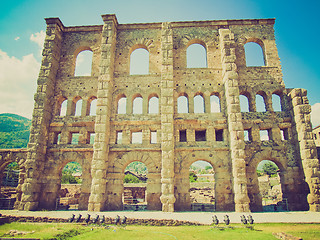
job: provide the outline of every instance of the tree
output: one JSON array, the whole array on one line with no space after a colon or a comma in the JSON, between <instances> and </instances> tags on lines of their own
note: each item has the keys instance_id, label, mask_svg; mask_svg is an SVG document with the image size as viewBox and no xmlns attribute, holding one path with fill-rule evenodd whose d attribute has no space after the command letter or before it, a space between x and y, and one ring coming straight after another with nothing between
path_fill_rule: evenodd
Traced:
<instances>
[{"instance_id":1,"label":"tree","mask_svg":"<svg viewBox=\"0 0 320 240\"><path fill-rule=\"evenodd\" d=\"M265 163L262 168L262 171L266 174L270 176L275 175L277 173L278 169L278 167L273 162L269 161Z\"/></svg>"},{"instance_id":2,"label":"tree","mask_svg":"<svg viewBox=\"0 0 320 240\"><path fill-rule=\"evenodd\" d=\"M126 174L124 178L124 183L139 183L143 181L140 181L137 177L132 175L133 174Z\"/></svg>"},{"instance_id":3,"label":"tree","mask_svg":"<svg viewBox=\"0 0 320 240\"><path fill-rule=\"evenodd\" d=\"M189 178L190 182L196 182L198 178L196 174L193 172L189 172Z\"/></svg>"}]
</instances>

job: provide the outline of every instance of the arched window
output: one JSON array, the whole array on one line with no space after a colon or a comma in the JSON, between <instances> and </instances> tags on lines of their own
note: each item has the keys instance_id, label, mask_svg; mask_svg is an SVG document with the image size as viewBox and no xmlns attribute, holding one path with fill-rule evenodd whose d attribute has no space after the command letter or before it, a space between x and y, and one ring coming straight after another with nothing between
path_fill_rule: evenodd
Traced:
<instances>
[{"instance_id":1,"label":"arched window","mask_svg":"<svg viewBox=\"0 0 320 240\"><path fill-rule=\"evenodd\" d=\"M142 48L138 48L131 53L130 58L130 75L136 75L149 74L149 53L146 49Z\"/></svg>"},{"instance_id":2,"label":"arched window","mask_svg":"<svg viewBox=\"0 0 320 240\"><path fill-rule=\"evenodd\" d=\"M218 96L216 95L211 95L210 98L210 107L211 113L221 112L220 100Z\"/></svg>"},{"instance_id":3,"label":"arched window","mask_svg":"<svg viewBox=\"0 0 320 240\"><path fill-rule=\"evenodd\" d=\"M207 58L206 49L203 45L195 43L195 44L190 45L187 49L187 68L207 68Z\"/></svg>"},{"instance_id":4,"label":"arched window","mask_svg":"<svg viewBox=\"0 0 320 240\"><path fill-rule=\"evenodd\" d=\"M150 97L149 102L148 113L151 114L158 114L159 112L159 100L157 96L155 96L151 98Z\"/></svg>"},{"instance_id":5,"label":"arched window","mask_svg":"<svg viewBox=\"0 0 320 240\"><path fill-rule=\"evenodd\" d=\"M241 112L249 112L249 101L248 97L244 95L240 95L239 97L240 105Z\"/></svg>"},{"instance_id":6,"label":"arched window","mask_svg":"<svg viewBox=\"0 0 320 240\"><path fill-rule=\"evenodd\" d=\"M75 69L75 76L91 76L92 64L92 60L93 52L89 50L86 50L82 51L77 55Z\"/></svg>"},{"instance_id":7,"label":"arched window","mask_svg":"<svg viewBox=\"0 0 320 240\"><path fill-rule=\"evenodd\" d=\"M194 99L194 113L204 113L205 111L204 98L199 94L195 96Z\"/></svg>"},{"instance_id":8,"label":"arched window","mask_svg":"<svg viewBox=\"0 0 320 240\"><path fill-rule=\"evenodd\" d=\"M273 111L282 111L281 104L281 98L280 96L276 94L272 94L272 103Z\"/></svg>"},{"instance_id":9,"label":"arched window","mask_svg":"<svg viewBox=\"0 0 320 240\"><path fill-rule=\"evenodd\" d=\"M126 110L127 98L124 96L123 96L118 100L117 113L120 114L126 114Z\"/></svg>"},{"instance_id":10,"label":"arched window","mask_svg":"<svg viewBox=\"0 0 320 240\"><path fill-rule=\"evenodd\" d=\"M265 103L263 96L262 96L258 94L256 96L256 111L259 112L266 112L266 108Z\"/></svg>"},{"instance_id":11,"label":"arched window","mask_svg":"<svg viewBox=\"0 0 320 240\"><path fill-rule=\"evenodd\" d=\"M90 110L89 115L91 116L95 116L96 114L97 100L96 98L91 98L90 106Z\"/></svg>"},{"instance_id":12,"label":"arched window","mask_svg":"<svg viewBox=\"0 0 320 240\"><path fill-rule=\"evenodd\" d=\"M132 113L135 114L142 114L143 110L143 98L140 96L136 97L133 101L133 106Z\"/></svg>"},{"instance_id":13,"label":"arched window","mask_svg":"<svg viewBox=\"0 0 320 240\"><path fill-rule=\"evenodd\" d=\"M254 42L249 42L244 45L245 51L246 62L246 66L250 67L251 66L265 66L265 62L264 55L262 48L260 45Z\"/></svg>"},{"instance_id":14,"label":"arched window","mask_svg":"<svg viewBox=\"0 0 320 240\"><path fill-rule=\"evenodd\" d=\"M67 104L68 100L66 99L61 103L60 112L60 116L66 116L67 110Z\"/></svg>"},{"instance_id":15,"label":"arched window","mask_svg":"<svg viewBox=\"0 0 320 240\"><path fill-rule=\"evenodd\" d=\"M189 111L188 104L188 100L187 96L180 96L179 98L178 96L177 103L177 107L178 113L188 113Z\"/></svg>"},{"instance_id":16,"label":"arched window","mask_svg":"<svg viewBox=\"0 0 320 240\"><path fill-rule=\"evenodd\" d=\"M80 99L76 102L75 111L75 116L81 116L82 104L83 100L81 99Z\"/></svg>"}]
</instances>

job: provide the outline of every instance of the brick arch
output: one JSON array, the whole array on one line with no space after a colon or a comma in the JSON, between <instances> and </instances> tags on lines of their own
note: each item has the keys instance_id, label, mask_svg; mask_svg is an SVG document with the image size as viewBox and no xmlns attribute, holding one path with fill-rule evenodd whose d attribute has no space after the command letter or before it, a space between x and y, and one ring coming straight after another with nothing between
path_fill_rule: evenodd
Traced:
<instances>
[{"instance_id":1,"label":"brick arch","mask_svg":"<svg viewBox=\"0 0 320 240\"><path fill-rule=\"evenodd\" d=\"M207 51L208 46L214 45L215 43L212 39L212 38L207 37L203 37L202 34L198 33L200 34L194 33L195 34L190 33L192 34L187 34L182 37L180 42L187 48L191 45L194 44L198 44L202 45Z\"/></svg>"},{"instance_id":2,"label":"brick arch","mask_svg":"<svg viewBox=\"0 0 320 240\"><path fill-rule=\"evenodd\" d=\"M116 160L114 165L115 169L117 169L122 173L124 173L126 166L132 162L137 161L141 162L145 164L148 170L148 173L159 173L160 171L160 166L156 164L156 163L151 157L148 153L134 152L128 152L119 159Z\"/></svg>"},{"instance_id":3,"label":"brick arch","mask_svg":"<svg viewBox=\"0 0 320 240\"><path fill-rule=\"evenodd\" d=\"M148 38L137 38L128 42L129 50L129 57L133 51L137 49L142 48L146 50L150 53L150 49L154 48L153 40Z\"/></svg>"},{"instance_id":4,"label":"brick arch","mask_svg":"<svg viewBox=\"0 0 320 240\"><path fill-rule=\"evenodd\" d=\"M196 152L192 152L184 156L178 156L176 162L177 168L179 168L179 171L188 170L193 163L197 161L205 161L211 164L215 172L218 167L223 163L223 158L216 154L210 152L204 151L194 151Z\"/></svg>"},{"instance_id":5,"label":"brick arch","mask_svg":"<svg viewBox=\"0 0 320 240\"><path fill-rule=\"evenodd\" d=\"M84 51L91 51L93 54L93 51L91 47L87 46L81 46L75 49L73 54L74 56L74 61L76 61L76 59L79 54L80 53Z\"/></svg>"},{"instance_id":6,"label":"brick arch","mask_svg":"<svg viewBox=\"0 0 320 240\"><path fill-rule=\"evenodd\" d=\"M249 160L247 164L247 165L256 169L259 163L263 160L267 160L272 161L279 167L280 171L285 171L286 167L287 169L288 160L285 154L281 151L277 151L270 149L264 149L266 150L259 151L253 154L251 158Z\"/></svg>"}]
</instances>

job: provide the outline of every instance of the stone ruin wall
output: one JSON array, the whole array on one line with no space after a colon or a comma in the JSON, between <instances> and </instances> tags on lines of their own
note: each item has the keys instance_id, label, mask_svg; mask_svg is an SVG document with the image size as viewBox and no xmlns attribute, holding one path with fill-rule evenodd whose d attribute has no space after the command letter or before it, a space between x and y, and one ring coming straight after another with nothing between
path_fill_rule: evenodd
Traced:
<instances>
[{"instance_id":1,"label":"stone ruin wall","mask_svg":"<svg viewBox=\"0 0 320 240\"><path fill-rule=\"evenodd\" d=\"M256 171L258 163L263 160L272 160L280 167L281 186L290 210L306 210L319 211L319 163L311 133L310 114L311 109L306 96L306 89L286 89L282 79L282 73L274 35L274 19L202 21L190 22L119 24L115 15L103 15L103 26L91 26L65 27L58 18L46 18L47 30L35 101L30 139L27 156L24 165L26 177L22 186L22 196L17 204L19 210L53 209L58 195L62 168L70 161L79 162L83 169L83 180L79 208L93 211L120 210L124 207L122 201L124 170L131 161L141 161L148 167L147 197L148 209L170 212L190 209L190 197L189 168L192 163L199 160L207 161L213 166L215 174L216 211L262 211L262 206ZM145 48L149 53L149 75L129 75L130 55L137 48ZM207 68L186 68L186 49L195 42L204 46L207 54ZM244 46L248 41L261 45L266 65L261 67L246 67ZM74 76L77 54L84 50L93 51L91 76ZM193 99L199 93L205 100L205 113L194 113ZM178 113L177 100L179 96L188 96L189 113ZM216 95L220 98L221 113L210 113L210 95ZM159 100L159 114L148 114L148 100L155 95ZM133 114L132 102L137 95L143 98L143 114ZM256 112L255 94L263 96L267 112ZM250 112L241 113L239 99L240 94L248 97ZM280 95L282 111L274 111L272 107L272 94ZM118 100L125 96L127 100L126 114L117 114ZM142 131L142 144L131 144L131 136L134 131ZM96 116L89 116L90 102L97 98ZM269 130L270 141L260 141L259 130ZM195 141L197 130L206 131L206 141ZM81 116L75 116L75 106L79 99L83 99ZM67 99L68 103L66 116L60 116L61 103ZM75 145L70 143L71 133L79 133L79 143ZM186 130L186 142L179 142L179 130ZM156 131L158 142L151 145L150 140L151 131ZM216 141L217 130L222 130L223 141ZM117 144L117 131L122 131L122 144ZM251 140L244 142L244 131L248 131ZM286 140L281 140L281 130L285 130L287 136ZM94 145L89 142L91 133L95 133ZM57 137L60 133L60 141L57 145Z\"/></svg>"}]
</instances>

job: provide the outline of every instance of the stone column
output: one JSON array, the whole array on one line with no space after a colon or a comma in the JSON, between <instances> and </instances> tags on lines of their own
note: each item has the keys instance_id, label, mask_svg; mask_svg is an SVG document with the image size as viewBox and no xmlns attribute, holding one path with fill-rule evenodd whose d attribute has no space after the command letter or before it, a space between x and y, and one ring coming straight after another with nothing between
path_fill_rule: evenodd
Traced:
<instances>
[{"instance_id":1,"label":"stone column","mask_svg":"<svg viewBox=\"0 0 320 240\"><path fill-rule=\"evenodd\" d=\"M309 189L305 189L305 191L310 191L307 198L309 206L309 211L320 211L320 178L319 159L317 159L317 153L315 144L312 135L312 128L310 120L311 107L309 104L307 97L307 91L303 89L294 89L289 93L292 103L292 110L294 118L293 121L293 137L297 142L297 146L299 147L302 164L303 169L305 176L305 180L309 186Z\"/></svg>"},{"instance_id":2,"label":"stone column","mask_svg":"<svg viewBox=\"0 0 320 240\"><path fill-rule=\"evenodd\" d=\"M160 199L162 204L162 211L167 212L173 212L174 210L175 197L174 196L174 139L173 135L174 131L174 122L173 115L174 111L173 98L173 42L172 31L170 23L162 23L161 42L162 61L161 76L161 97L160 101L161 105L160 109L161 115L161 143L162 159L161 182L162 186L161 191L161 195Z\"/></svg>"},{"instance_id":3,"label":"stone column","mask_svg":"<svg viewBox=\"0 0 320 240\"><path fill-rule=\"evenodd\" d=\"M61 44L63 25L58 18L50 18L45 20L47 24L46 37L44 46L42 62L38 79L37 93L33 96L35 101L28 147L28 153L25 165L26 171L26 178L24 183L22 186L22 194L21 201L19 205L19 210L35 210L41 207L50 207L48 206L38 206L41 199L41 185L42 179L45 175L43 171L44 169L46 151L47 147L49 126L50 121L53 115L53 104L55 79L59 65ZM47 203L41 202L45 205Z\"/></svg>"},{"instance_id":4,"label":"stone column","mask_svg":"<svg viewBox=\"0 0 320 240\"><path fill-rule=\"evenodd\" d=\"M235 42L233 33L228 29L219 29L221 53L221 59L223 71L223 78L225 90L226 106L227 104L226 113L228 117L228 123L229 137L233 176L234 199L235 203L235 211L240 212L246 212L250 211L249 206L249 201L247 189L246 166L244 153L245 154L244 132L243 128L241 111L240 110L239 93L238 80L237 67L235 63L236 58L235 51Z\"/></svg>"},{"instance_id":5,"label":"stone column","mask_svg":"<svg viewBox=\"0 0 320 240\"><path fill-rule=\"evenodd\" d=\"M95 128L95 135L94 152L91 170L92 178L91 191L88 209L90 211L101 211L105 209L107 200L106 188L107 180L108 157L109 151L110 125L110 119L112 102L113 80L114 65L116 42L116 33L117 21L115 15L104 15L102 16L104 23L102 32L101 49L101 54L100 67L98 81L97 106Z\"/></svg>"}]
</instances>

